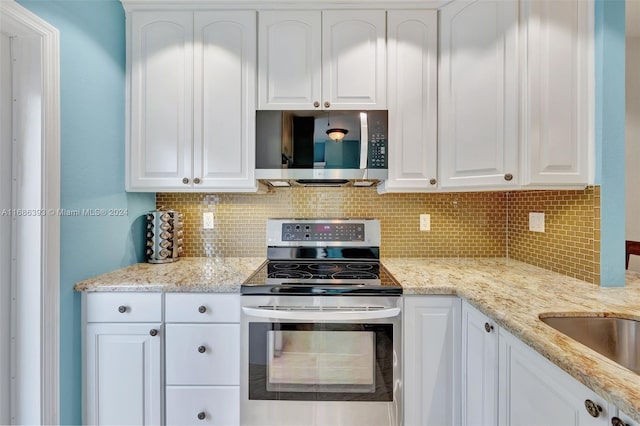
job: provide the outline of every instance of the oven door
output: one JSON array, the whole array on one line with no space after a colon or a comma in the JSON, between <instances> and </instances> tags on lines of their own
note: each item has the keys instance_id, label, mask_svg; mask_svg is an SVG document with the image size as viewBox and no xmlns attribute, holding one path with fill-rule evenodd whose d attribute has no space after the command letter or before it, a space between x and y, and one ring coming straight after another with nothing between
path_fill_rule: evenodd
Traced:
<instances>
[{"instance_id":1,"label":"oven door","mask_svg":"<svg viewBox=\"0 0 640 426\"><path fill-rule=\"evenodd\" d=\"M341 424L400 425L400 339L401 297L304 297L290 296L274 297L244 296L242 312L243 347L242 362L242 425L326 425Z\"/></svg>"}]
</instances>

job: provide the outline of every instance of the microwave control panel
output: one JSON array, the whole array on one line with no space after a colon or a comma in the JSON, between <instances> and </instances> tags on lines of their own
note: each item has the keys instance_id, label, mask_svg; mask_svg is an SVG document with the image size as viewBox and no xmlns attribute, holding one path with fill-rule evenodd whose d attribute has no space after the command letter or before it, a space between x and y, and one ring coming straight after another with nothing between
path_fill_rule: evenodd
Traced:
<instances>
[{"instance_id":1,"label":"microwave control panel","mask_svg":"<svg viewBox=\"0 0 640 426\"><path fill-rule=\"evenodd\" d=\"M374 133L369 135L368 168L377 169L387 169L387 141L386 134L382 133Z\"/></svg>"}]
</instances>

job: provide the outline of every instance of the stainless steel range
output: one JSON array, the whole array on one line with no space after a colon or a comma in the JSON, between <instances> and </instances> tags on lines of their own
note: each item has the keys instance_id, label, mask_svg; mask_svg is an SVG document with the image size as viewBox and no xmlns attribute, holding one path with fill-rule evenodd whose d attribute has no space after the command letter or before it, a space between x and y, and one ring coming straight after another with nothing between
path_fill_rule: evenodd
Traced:
<instances>
[{"instance_id":1,"label":"stainless steel range","mask_svg":"<svg viewBox=\"0 0 640 426\"><path fill-rule=\"evenodd\" d=\"M242 366L241 385L242 399L241 424L248 425L401 425L401 327L402 289L391 277L379 262L380 240L380 223L374 219L272 219L267 222L268 259L242 286Z\"/></svg>"}]
</instances>

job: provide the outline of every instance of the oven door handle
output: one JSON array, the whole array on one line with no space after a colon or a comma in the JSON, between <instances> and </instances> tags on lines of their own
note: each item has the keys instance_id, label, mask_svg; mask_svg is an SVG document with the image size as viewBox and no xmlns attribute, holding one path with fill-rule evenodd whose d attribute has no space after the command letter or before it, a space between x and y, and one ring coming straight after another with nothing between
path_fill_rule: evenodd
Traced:
<instances>
[{"instance_id":1,"label":"oven door handle","mask_svg":"<svg viewBox=\"0 0 640 426\"><path fill-rule=\"evenodd\" d=\"M264 309L249 307L242 307L243 312L248 316L283 320L327 321L354 321L380 319L394 317L400 315L400 308L387 308L368 311L359 311L354 310L334 311L308 310L288 310Z\"/></svg>"}]
</instances>

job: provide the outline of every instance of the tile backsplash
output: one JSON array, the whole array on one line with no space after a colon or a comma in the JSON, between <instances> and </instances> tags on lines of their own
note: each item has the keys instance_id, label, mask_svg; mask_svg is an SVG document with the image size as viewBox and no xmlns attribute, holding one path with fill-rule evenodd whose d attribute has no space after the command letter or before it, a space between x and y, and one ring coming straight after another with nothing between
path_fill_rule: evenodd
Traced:
<instances>
[{"instance_id":1,"label":"tile backsplash","mask_svg":"<svg viewBox=\"0 0 640 426\"><path fill-rule=\"evenodd\" d=\"M549 191L395 194L379 195L375 188L293 188L270 189L266 194L215 193L157 193L156 206L174 209L184 214L184 255L188 257L228 257L265 256L265 225L268 218L300 217L321 218L346 217L350 218L371 217L381 220L382 234L381 256L389 257L509 257L591 282L598 283L599 239L599 189L591 187L583 191ZM528 214L531 210L546 213L546 231L543 235L528 230ZM423 212L431 215L431 231L419 232L419 216ZM202 215L211 211L214 215L214 230L202 230Z\"/></svg>"},{"instance_id":2,"label":"tile backsplash","mask_svg":"<svg viewBox=\"0 0 640 426\"><path fill-rule=\"evenodd\" d=\"M534 191L512 192L508 194L508 257L590 282L599 284L600 246L600 187L590 187L583 191ZM529 231L529 212L543 212L545 216L545 233Z\"/></svg>"}]
</instances>

